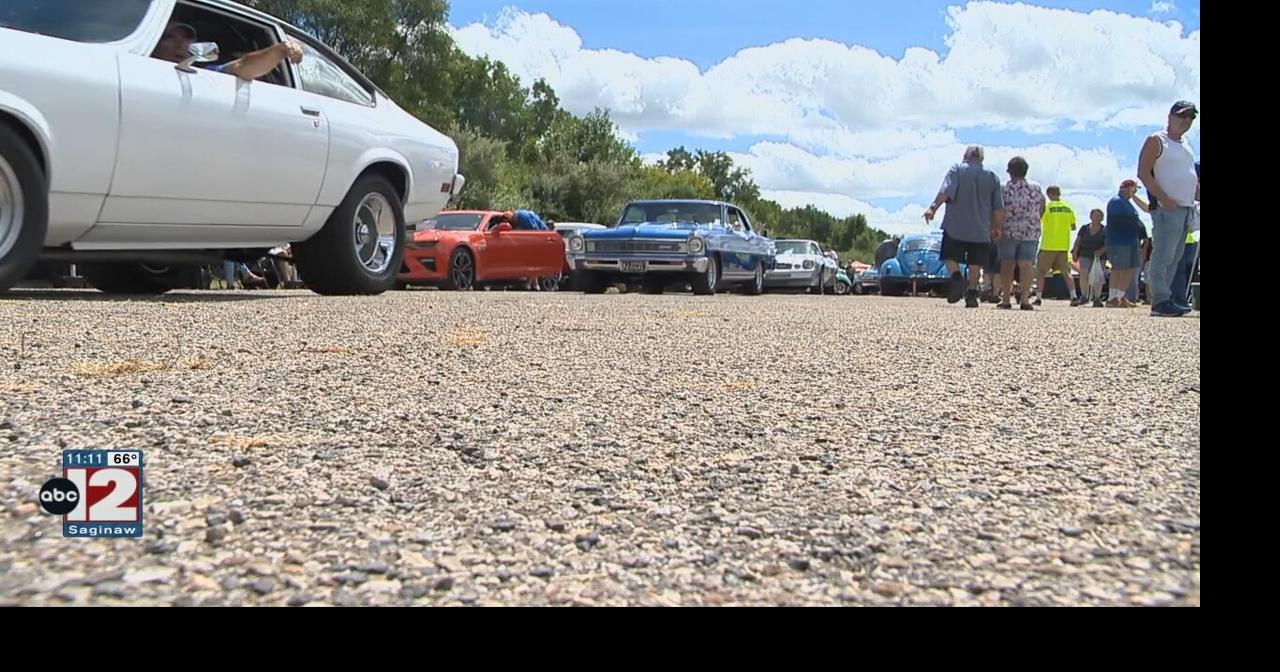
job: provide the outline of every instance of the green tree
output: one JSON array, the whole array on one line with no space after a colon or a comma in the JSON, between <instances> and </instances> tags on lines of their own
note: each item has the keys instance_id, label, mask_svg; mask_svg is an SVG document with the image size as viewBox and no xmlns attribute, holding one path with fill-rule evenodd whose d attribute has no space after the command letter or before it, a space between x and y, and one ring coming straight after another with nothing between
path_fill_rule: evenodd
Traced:
<instances>
[{"instance_id":1,"label":"green tree","mask_svg":"<svg viewBox=\"0 0 1280 672\"><path fill-rule=\"evenodd\" d=\"M657 199L715 199L714 187L710 181L699 173L689 170L669 171L659 166L649 166L641 169L636 187L636 198Z\"/></svg>"}]
</instances>

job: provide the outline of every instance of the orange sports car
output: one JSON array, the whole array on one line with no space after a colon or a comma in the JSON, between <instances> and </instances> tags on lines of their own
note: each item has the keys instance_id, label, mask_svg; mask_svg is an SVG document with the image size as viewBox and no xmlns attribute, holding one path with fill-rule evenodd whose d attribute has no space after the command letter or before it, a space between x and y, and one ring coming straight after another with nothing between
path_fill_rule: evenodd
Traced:
<instances>
[{"instance_id":1,"label":"orange sports car","mask_svg":"<svg viewBox=\"0 0 1280 672\"><path fill-rule=\"evenodd\" d=\"M491 211L444 211L433 218L420 223L408 242L398 283L403 286L414 285L436 285L448 290L467 290L479 284L499 283L525 279L538 280L559 278L565 262L565 243L556 231L514 230L509 223L497 221L502 213Z\"/></svg>"}]
</instances>

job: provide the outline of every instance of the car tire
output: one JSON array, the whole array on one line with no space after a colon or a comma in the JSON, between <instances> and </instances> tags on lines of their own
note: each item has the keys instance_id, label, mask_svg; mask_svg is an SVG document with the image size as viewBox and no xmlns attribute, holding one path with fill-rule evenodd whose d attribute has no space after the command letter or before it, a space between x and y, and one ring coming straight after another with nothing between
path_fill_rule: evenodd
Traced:
<instances>
[{"instance_id":1,"label":"car tire","mask_svg":"<svg viewBox=\"0 0 1280 672\"><path fill-rule=\"evenodd\" d=\"M691 277L690 281L692 292L696 295L714 295L717 291L720 280L720 263L717 256L712 255L708 257L708 267L706 271L695 275Z\"/></svg>"},{"instance_id":2,"label":"car tire","mask_svg":"<svg viewBox=\"0 0 1280 672\"><path fill-rule=\"evenodd\" d=\"M755 264L753 279L744 286L744 294L752 296L757 296L763 294L765 290L764 282L765 276L763 261L757 260Z\"/></svg>"},{"instance_id":3,"label":"car tire","mask_svg":"<svg viewBox=\"0 0 1280 672\"><path fill-rule=\"evenodd\" d=\"M459 247L454 250L449 259L446 276L441 288L448 291L468 291L476 288L475 258L467 248Z\"/></svg>"},{"instance_id":4,"label":"car tire","mask_svg":"<svg viewBox=\"0 0 1280 672\"><path fill-rule=\"evenodd\" d=\"M293 255L300 277L311 290L322 295L374 295L384 293L393 287L401 267L405 249L405 219L400 198L392 184L382 175L366 175L358 180L318 234L307 240L293 245Z\"/></svg>"},{"instance_id":5,"label":"car tire","mask_svg":"<svg viewBox=\"0 0 1280 672\"><path fill-rule=\"evenodd\" d=\"M48 181L32 148L10 126L0 123L0 291L6 290L23 279L36 263L44 243L48 224Z\"/></svg>"}]
</instances>

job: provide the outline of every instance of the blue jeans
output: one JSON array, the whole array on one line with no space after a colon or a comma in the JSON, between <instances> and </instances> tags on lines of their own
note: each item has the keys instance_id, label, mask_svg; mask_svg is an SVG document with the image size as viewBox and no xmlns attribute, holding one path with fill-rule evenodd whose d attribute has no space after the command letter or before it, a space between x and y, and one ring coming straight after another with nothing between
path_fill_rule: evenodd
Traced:
<instances>
[{"instance_id":1,"label":"blue jeans","mask_svg":"<svg viewBox=\"0 0 1280 672\"><path fill-rule=\"evenodd\" d=\"M1172 301L1183 306L1189 305L1189 286L1198 252L1199 243L1185 244L1183 255L1178 264L1172 283Z\"/></svg>"},{"instance_id":2,"label":"blue jeans","mask_svg":"<svg viewBox=\"0 0 1280 672\"><path fill-rule=\"evenodd\" d=\"M249 270L246 264L241 262L223 261L223 267L224 279L229 289L234 287L237 281L238 272L242 272L248 274Z\"/></svg>"},{"instance_id":3,"label":"blue jeans","mask_svg":"<svg viewBox=\"0 0 1280 672\"><path fill-rule=\"evenodd\" d=\"M1039 248L1039 240L1020 240L1009 238L1002 238L997 244L1000 262L1007 261L1035 264L1037 260L1037 255Z\"/></svg>"},{"instance_id":4,"label":"blue jeans","mask_svg":"<svg viewBox=\"0 0 1280 672\"><path fill-rule=\"evenodd\" d=\"M1153 223L1152 232L1153 247L1149 274L1152 294L1151 300L1152 306L1158 306L1175 298L1173 283L1177 270L1185 251L1185 241L1188 236L1192 209L1187 207L1170 210L1159 209L1151 214ZM1180 300L1186 300L1185 291Z\"/></svg>"}]
</instances>

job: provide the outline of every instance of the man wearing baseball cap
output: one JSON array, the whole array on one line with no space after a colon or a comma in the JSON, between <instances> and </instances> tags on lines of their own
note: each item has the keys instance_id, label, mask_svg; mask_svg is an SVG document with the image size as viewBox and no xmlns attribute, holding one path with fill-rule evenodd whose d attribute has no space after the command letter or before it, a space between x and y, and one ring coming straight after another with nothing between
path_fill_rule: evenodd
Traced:
<instances>
[{"instance_id":1,"label":"man wearing baseball cap","mask_svg":"<svg viewBox=\"0 0 1280 672\"><path fill-rule=\"evenodd\" d=\"M1146 210L1149 206L1137 196L1137 183L1133 180L1124 180L1119 187L1117 195L1108 202L1106 213L1105 245L1112 268L1109 299L1105 305L1110 308L1130 308L1136 305L1125 299L1128 288L1143 266L1140 244L1142 225L1138 209Z\"/></svg>"},{"instance_id":2,"label":"man wearing baseball cap","mask_svg":"<svg viewBox=\"0 0 1280 672\"><path fill-rule=\"evenodd\" d=\"M291 41L286 40L222 65L208 67L208 69L233 75L246 80L253 80L268 74L277 68L281 62L287 58L294 63L300 63L303 57L303 52L299 45ZM151 57L176 63L180 63L190 57L190 46L198 40L197 31L188 24L172 20L167 26Z\"/></svg>"},{"instance_id":3,"label":"man wearing baseball cap","mask_svg":"<svg viewBox=\"0 0 1280 672\"><path fill-rule=\"evenodd\" d=\"M1149 277L1151 286L1152 317L1179 317L1191 311L1190 307L1184 304L1185 299L1173 296L1174 276L1184 251L1185 241L1190 231L1194 205L1199 199L1199 184L1192 150L1185 136L1199 115L1196 105L1188 101L1178 101L1171 107L1166 129L1147 138L1139 156L1139 176L1151 196L1153 250Z\"/></svg>"}]
</instances>

